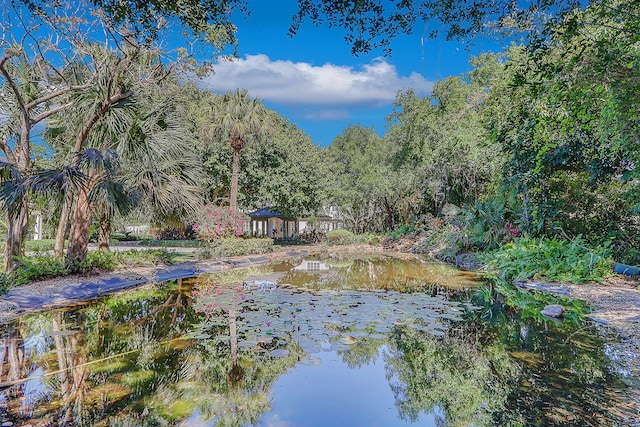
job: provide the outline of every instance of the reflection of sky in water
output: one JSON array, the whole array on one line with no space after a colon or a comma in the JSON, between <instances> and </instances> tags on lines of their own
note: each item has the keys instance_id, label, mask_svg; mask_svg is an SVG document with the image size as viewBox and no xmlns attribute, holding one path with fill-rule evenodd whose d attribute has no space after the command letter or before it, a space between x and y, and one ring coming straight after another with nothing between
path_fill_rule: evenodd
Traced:
<instances>
[{"instance_id":1,"label":"reflection of sky in water","mask_svg":"<svg viewBox=\"0 0 640 427\"><path fill-rule=\"evenodd\" d=\"M349 368L338 354L332 351L315 354L323 362L317 366L297 365L294 370L280 377L274 384L271 390L271 411L263 415L257 425L261 427L315 427L338 426L374 426L387 427L412 425L421 426L435 426L434 416L422 414L416 423L401 420L394 404L395 400L386 377L385 364L380 355L384 351L383 347L375 361L356 368Z\"/></svg>"}]
</instances>

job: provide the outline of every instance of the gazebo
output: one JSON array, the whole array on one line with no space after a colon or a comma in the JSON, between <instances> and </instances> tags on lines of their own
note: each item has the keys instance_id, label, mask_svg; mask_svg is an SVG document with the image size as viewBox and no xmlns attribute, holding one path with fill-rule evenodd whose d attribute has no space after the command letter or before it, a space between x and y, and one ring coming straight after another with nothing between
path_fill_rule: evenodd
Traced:
<instances>
[{"instance_id":1,"label":"gazebo","mask_svg":"<svg viewBox=\"0 0 640 427\"><path fill-rule=\"evenodd\" d=\"M273 211L268 208L262 208L249 214L250 220L250 231L253 237L267 237L277 239L285 239L293 236L298 233L299 229L298 219L296 218L287 216L276 211Z\"/></svg>"}]
</instances>

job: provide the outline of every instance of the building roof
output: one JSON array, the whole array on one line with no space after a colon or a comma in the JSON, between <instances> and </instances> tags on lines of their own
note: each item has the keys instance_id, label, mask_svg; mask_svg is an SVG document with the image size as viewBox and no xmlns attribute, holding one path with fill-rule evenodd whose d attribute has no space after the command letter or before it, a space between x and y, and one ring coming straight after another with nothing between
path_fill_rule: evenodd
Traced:
<instances>
[{"instance_id":1,"label":"building roof","mask_svg":"<svg viewBox=\"0 0 640 427\"><path fill-rule=\"evenodd\" d=\"M250 217L255 218L259 217L263 218L276 217L285 219L289 219L293 218L280 213L274 210L274 211L269 210L269 208L262 208L249 214Z\"/></svg>"}]
</instances>

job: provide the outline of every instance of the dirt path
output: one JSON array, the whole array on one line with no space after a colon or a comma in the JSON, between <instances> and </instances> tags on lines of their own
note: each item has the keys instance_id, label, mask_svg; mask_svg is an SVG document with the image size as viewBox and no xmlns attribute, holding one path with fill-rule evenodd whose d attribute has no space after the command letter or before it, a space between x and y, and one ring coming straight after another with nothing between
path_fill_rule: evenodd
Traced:
<instances>
[{"instance_id":1,"label":"dirt path","mask_svg":"<svg viewBox=\"0 0 640 427\"><path fill-rule=\"evenodd\" d=\"M618 330L622 336L626 336L640 342L640 298L639 281L621 276L615 276L604 283L600 284L567 284L563 285L570 291L570 296L590 302L596 310L590 314L590 317L603 320L610 326Z\"/></svg>"}]
</instances>

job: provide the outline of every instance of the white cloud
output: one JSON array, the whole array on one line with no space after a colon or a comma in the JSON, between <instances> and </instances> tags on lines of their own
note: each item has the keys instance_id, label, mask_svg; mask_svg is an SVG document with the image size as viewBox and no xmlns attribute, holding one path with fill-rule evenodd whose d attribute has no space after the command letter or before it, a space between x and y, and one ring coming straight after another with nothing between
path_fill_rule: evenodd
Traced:
<instances>
[{"instance_id":1,"label":"white cloud","mask_svg":"<svg viewBox=\"0 0 640 427\"><path fill-rule=\"evenodd\" d=\"M369 107L374 108L389 104L395 99L397 91L412 88L420 95L425 95L431 91L433 84L418 73L412 73L408 76L400 76L395 66L379 58L358 69L351 66L341 66L328 63L321 66L316 66L303 62L294 62L287 60L272 60L264 54L258 54L231 61L222 61L215 64L215 74L203 79L203 83L217 93L238 88L248 89L250 95L265 101L291 106L320 107L324 110L313 113L320 116L330 114L337 115L336 108Z\"/></svg>"}]
</instances>

